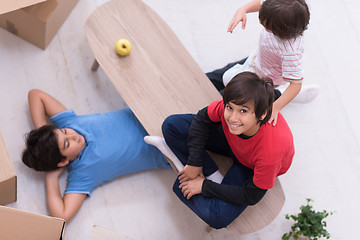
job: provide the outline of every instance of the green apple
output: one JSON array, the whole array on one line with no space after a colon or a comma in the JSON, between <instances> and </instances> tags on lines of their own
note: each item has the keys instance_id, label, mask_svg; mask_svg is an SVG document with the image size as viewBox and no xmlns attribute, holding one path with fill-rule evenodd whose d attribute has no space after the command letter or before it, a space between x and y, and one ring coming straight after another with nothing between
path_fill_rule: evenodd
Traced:
<instances>
[{"instance_id":1,"label":"green apple","mask_svg":"<svg viewBox=\"0 0 360 240\"><path fill-rule=\"evenodd\" d=\"M128 55L131 51L131 46L130 42L126 39L121 39L117 41L115 45L115 49L117 53L118 54L122 56L124 56Z\"/></svg>"}]
</instances>

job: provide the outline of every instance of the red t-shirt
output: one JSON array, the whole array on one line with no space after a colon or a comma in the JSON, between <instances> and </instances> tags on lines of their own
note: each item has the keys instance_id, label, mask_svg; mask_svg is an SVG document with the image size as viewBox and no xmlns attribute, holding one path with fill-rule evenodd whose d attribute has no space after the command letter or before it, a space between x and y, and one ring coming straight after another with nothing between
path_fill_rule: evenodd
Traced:
<instances>
[{"instance_id":1,"label":"red t-shirt","mask_svg":"<svg viewBox=\"0 0 360 240\"><path fill-rule=\"evenodd\" d=\"M230 133L224 117L224 105L222 100L213 102L208 107L208 114L210 119L215 122L221 122L226 137L233 152L240 163L254 170L254 174L253 181L256 186L263 189L269 189L273 187L276 177L285 173L291 165L294 154L294 150L293 137L291 131L282 115L279 112L276 126L266 123L261 126L259 131L255 135L248 139L243 139L236 135Z\"/></svg>"}]
</instances>

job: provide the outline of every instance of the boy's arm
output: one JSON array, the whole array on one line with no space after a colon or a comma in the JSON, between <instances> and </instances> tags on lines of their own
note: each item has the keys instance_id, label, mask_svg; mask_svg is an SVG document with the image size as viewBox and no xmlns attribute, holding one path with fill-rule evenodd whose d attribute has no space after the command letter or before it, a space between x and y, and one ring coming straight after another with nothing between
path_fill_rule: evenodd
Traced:
<instances>
[{"instance_id":1,"label":"boy's arm","mask_svg":"<svg viewBox=\"0 0 360 240\"><path fill-rule=\"evenodd\" d=\"M212 198L217 198L230 203L237 205L254 205L260 201L268 190L262 189L257 187L253 182L252 177L249 181L245 186L241 186L221 184L216 183L206 179L202 176L198 176L197 178L181 183L179 187L180 187L184 196L188 199L197 194L201 194L205 197Z\"/></svg>"},{"instance_id":2,"label":"boy's arm","mask_svg":"<svg viewBox=\"0 0 360 240\"><path fill-rule=\"evenodd\" d=\"M73 218L80 208L86 198L86 194L81 194L75 193L65 194L63 199L60 193L59 182L59 177L64 170L64 168L59 168L59 169L46 173L46 185L47 203L49 211L51 216L61 218L68 222Z\"/></svg>"},{"instance_id":3,"label":"boy's arm","mask_svg":"<svg viewBox=\"0 0 360 240\"><path fill-rule=\"evenodd\" d=\"M247 19L246 16L247 13L256 12L258 12L260 9L261 4L261 0L252 0L252 1L241 7L237 10L235 14L228 27L228 32L232 33L234 29L238 24L241 20L242 24L242 29L245 29Z\"/></svg>"},{"instance_id":4,"label":"boy's arm","mask_svg":"<svg viewBox=\"0 0 360 240\"><path fill-rule=\"evenodd\" d=\"M202 185L202 195L205 197L214 197L222 200L228 202L232 203L236 205L254 205L260 201L268 190L259 188L253 183L253 179L251 178L248 183L244 186L240 186L220 184L213 182L209 180L205 179Z\"/></svg>"},{"instance_id":5,"label":"boy's arm","mask_svg":"<svg viewBox=\"0 0 360 240\"><path fill-rule=\"evenodd\" d=\"M290 83L290 84L286 89L284 92L273 104L272 114L268 122L269 123L274 125L272 126L275 126L277 122L278 113L291 101L294 99L299 92L301 88L302 84L300 83Z\"/></svg>"},{"instance_id":6,"label":"boy's arm","mask_svg":"<svg viewBox=\"0 0 360 240\"><path fill-rule=\"evenodd\" d=\"M213 128L217 126L222 123L216 123L210 120L207 111L207 106L206 108L201 109L194 118L191 124L187 141L187 146L189 151L189 155L187 160L187 164L184 169L179 172L179 179L181 183L188 180L193 179L202 174L202 157L205 150L205 145L210 133Z\"/></svg>"},{"instance_id":7,"label":"boy's arm","mask_svg":"<svg viewBox=\"0 0 360 240\"><path fill-rule=\"evenodd\" d=\"M36 89L29 91L28 95L28 99L31 117L35 128L38 128L42 126L47 124L47 117L50 117L62 111L66 110L66 108L57 100L43 91Z\"/></svg>"},{"instance_id":8,"label":"boy's arm","mask_svg":"<svg viewBox=\"0 0 360 240\"><path fill-rule=\"evenodd\" d=\"M213 129L221 124L221 122L213 122L210 118L208 114L208 107L205 107L198 112L191 123L187 140L187 145L189 152L188 160L188 164L194 166L202 166L202 161L203 161L202 157L205 150L205 146L210 134Z\"/></svg>"}]
</instances>

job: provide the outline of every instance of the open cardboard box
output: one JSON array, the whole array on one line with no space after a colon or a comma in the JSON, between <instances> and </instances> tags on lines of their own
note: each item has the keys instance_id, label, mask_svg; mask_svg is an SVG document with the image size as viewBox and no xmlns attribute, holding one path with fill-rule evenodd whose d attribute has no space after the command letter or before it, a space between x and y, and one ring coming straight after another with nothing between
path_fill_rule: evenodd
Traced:
<instances>
[{"instance_id":1,"label":"open cardboard box","mask_svg":"<svg viewBox=\"0 0 360 240\"><path fill-rule=\"evenodd\" d=\"M79 0L0 0L0 26L6 29L10 32L37 46L42 49L46 49L46 48L74 7Z\"/></svg>"},{"instance_id":2,"label":"open cardboard box","mask_svg":"<svg viewBox=\"0 0 360 240\"><path fill-rule=\"evenodd\" d=\"M90 236L89 240L131 240L131 239L127 237L121 236L111 231L105 229L98 226L94 225Z\"/></svg>"},{"instance_id":3,"label":"open cardboard box","mask_svg":"<svg viewBox=\"0 0 360 240\"><path fill-rule=\"evenodd\" d=\"M0 239L3 240L46 240L59 240L64 238L65 225L65 221L62 219L32 213L8 207L0 206Z\"/></svg>"},{"instance_id":4,"label":"open cardboard box","mask_svg":"<svg viewBox=\"0 0 360 240\"><path fill-rule=\"evenodd\" d=\"M17 178L14 166L10 157L3 137L0 130L0 205L5 205L16 201L17 197Z\"/></svg>"}]
</instances>

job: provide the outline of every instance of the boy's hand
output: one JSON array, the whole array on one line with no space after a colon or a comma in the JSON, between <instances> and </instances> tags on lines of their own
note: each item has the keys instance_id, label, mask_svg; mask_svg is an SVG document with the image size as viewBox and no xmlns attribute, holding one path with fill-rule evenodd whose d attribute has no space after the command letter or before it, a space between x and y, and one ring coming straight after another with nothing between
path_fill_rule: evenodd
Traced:
<instances>
[{"instance_id":1,"label":"boy's hand","mask_svg":"<svg viewBox=\"0 0 360 240\"><path fill-rule=\"evenodd\" d=\"M186 181L180 184L179 187L181 190L185 198L189 199L193 196L202 192L202 185L205 178L203 175L201 175L192 180Z\"/></svg>"},{"instance_id":2,"label":"boy's hand","mask_svg":"<svg viewBox=\"0 0 360 240\"><path fill-rule=\"evenodd\" d=\"M242 29L245 29L247 19L246 16L246 10L243 8L239 8L236 12L228 27L227 32L228 32L232 33L234 29L238 24L241 20L242 24Z\"/></svg>"},{"instance_id":3,"label":"boy's hand","mask_svg":"<svg viewBox=\"0 0 360 240\"><path fill-rule=\"evenodd\" d=\"M182 183L189 180L194 179L200 175L202 175L202 167L199 167L187 165L179 172L179 177L180 183Z\"/></svg>"},{"instance_id":4,"label":"boy's hand","mask_svg":"<svg viewBox=\"0 0 360 240\"><path fill-rule=\"evenodd\" d=\"M59 178L64 171L66 169L63 167L61 167L55 170L49 171L46 172L46 178Z\"/></svg>"},{"instance_id":5,"label":"boy's hand","mask_svg":"<svg viewBox=\"0 0 360 240\"><path fill-rule=\"evenodd\" d=\"M269 124L273 123L272 124L274 127L277 123L277 120L279 112L298 94L301 88L302 84L300 83L292 83L290 82L289 86L288 86L278 99L273 103L272 114L268 122ZM284 78L284 81L289 81L289 80Z\"/></svg>"},{"instance_id":6,"label":"boy's hand","mask_svg":"<svg viewBox=\"0 0 360 240\"><path fill-rule=\"evenodd\" d=\"M273 125L274 126L276 125L279 111L275 109L273 109L272 112L272 114L269 120L268 119L268 123Z\"/></svg>"}]
</instances>

